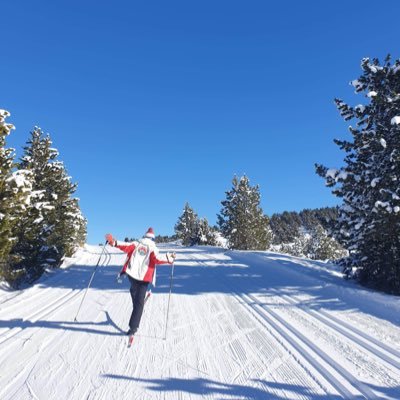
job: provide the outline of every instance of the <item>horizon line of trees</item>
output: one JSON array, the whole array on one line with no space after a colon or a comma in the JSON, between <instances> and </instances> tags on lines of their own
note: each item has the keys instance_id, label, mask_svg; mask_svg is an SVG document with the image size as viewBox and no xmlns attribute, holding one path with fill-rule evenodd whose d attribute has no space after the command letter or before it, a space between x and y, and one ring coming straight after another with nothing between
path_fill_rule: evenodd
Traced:
<instances>
[{"instance_id":1,"label":"horizon line of trees","mask_svg":"<svg viewBox=\"0 0 400 400\"><path fill-rule=\"evenodd\" d=\"M270 218L264 214L260 206L261 197L258 185L252 187L247 176L239 178L235 176L232 181L232 188L226 192L226 199L221 202L222 207L216 226L209 226L207 220L199 219L196 213L190 205L186 203L175 227L175 236L180 239L184 246L203 245L218 245L237 250L270 250L297 256L307 257L313 259L337 259L347 255L346 251L332 236L331 228L334 224L338 214L337 208L329 207L312 210L305 209L299 212L286 212L273 214Z\"/></svg>"},{"instance_id":2,"label":"horizon line of trees","mask_svg":"<svg viewBox=\"0 0 400 400\"><path fill-rule=\"evenodd\" d=\"M83 245L86 240L87 221L82 214L78 200L74 195L78 185L72 182L62 161L60 162L58 150L52 147L52 142L49 135L45 135L39 127L34 127L27 142L19 161L15 161L15 149L6 147L6 138L15 127L5 120L11 115L7 110L0 110L0 232L1 236L0 247L0 279L5 279L14 289L38 279L47 268L58 267L65 256L72 256L77 245Z\"/></svg>"}]
</instances>

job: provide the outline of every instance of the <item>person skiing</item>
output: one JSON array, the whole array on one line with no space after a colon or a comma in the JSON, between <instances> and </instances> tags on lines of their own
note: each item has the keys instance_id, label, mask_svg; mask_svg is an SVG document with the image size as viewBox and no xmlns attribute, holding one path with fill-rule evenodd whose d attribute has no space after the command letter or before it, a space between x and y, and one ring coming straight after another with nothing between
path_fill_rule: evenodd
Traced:
<instances>
[{"instance_id":1,"label":"person skiing","mask_svg":"<svg viewBox=\"0 0 400 400\"><path fill-rule=\"evenodd\" d=\"M176 257L175 253L166 253L166 260L158 259L159 251L154 241L155 237L153 228L149 228L141 240L130 243L122 242L115 240L111 234L106 234L105 237L108 244L121 250L128 255L119 276L126 274L131 284L130 291L132 300L133 308L129 322L129 329L126 333L130 336L129 345L133 343L133 337L139 327L145 301L146 293L149 283L155 284L156 269L156 265L167 264L173 264Z\"/></svg>"}]
</instances>

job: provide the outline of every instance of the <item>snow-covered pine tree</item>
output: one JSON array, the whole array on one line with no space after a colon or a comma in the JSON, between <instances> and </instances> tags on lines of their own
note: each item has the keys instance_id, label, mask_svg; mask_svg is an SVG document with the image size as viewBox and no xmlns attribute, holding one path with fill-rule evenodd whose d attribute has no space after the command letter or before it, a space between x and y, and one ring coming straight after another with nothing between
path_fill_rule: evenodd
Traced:
<instances>
[{"instance_id":1,"label":"snow-covered pine tree","mask_svg":"<svg viewBox=\"0 0 400 400\"><path fill-rule=\"evenodd\" d=\"M63 256L71 256L77 245L84 245L86 238L86 229L87 221L83 216L80 209L78 199L73 196L77 188L77 184L71 182L71 178L68 174L63 163L59 161L54 161L51 165L52 172L49 176L46 182L46 192L50 194L50 199L53 210L48 216L48 225L50 229L49 235L47 239L47 247L52 253L49 260L54 260L57 264Z\"/></svg>"},{"instance_id":2,"label":"snow-covered pine tree","mask_svg":"<svg viewBox=\"0 0 400 400\"><path fill-rule=\"evenodd\" d=\"M155 240L156 243L170 243L176 241L177 239L176 235L156 235Z\"/></svg>"},{"instance_id":3,"label":"snow-covered pine tree","mask_svg":"<svg viewBox=\"0 0 400 400\"><path fill-rule=\"evenodd\" d=\"M17 239L13 247L12 252L14 258L13 269L21 272L21 281L31 281L39 277L47 264L46 260L50 259L50 252L47 245L47 239L52 228L49 224L50 215L54 208L51 204L51 199L45 188L47 185L48 178L51 174L51 168L50 161L56 158L57 154L50 150L50 146L42 138L42 132L39 128L35 127L31 133L31 137L24 149L24 154L18 166L20 170L27 170L31 172L32 176L32 192L30 204L24 216L20 219L16 233Z\"/></svg>"},{"instance_id":4,"label":"snow-covered pine tree","mask_svg":"<svg viewBox=\"0 0 400 400\"><path fill-rule=\"evenodd\" d=\"M0 236L2 240L0 242L0 278L2 278L12 285L19 279L20 273L12 268L13 263L15 259L11 254L12 248L16 240L16 227L19 223L20 219L25 213L30 200L32 186L31 183L31 174L27 170L14 171L14 149L10 148L6 148L6 138L14 127L13 125L6 122L6 118L10 115L8 111L0 110Z\"/></svg>"},{"instance_id":5,"label":"snow-covered pine tree","mask_svg":"<svg viewBox=\"0 0 400 400\"><path fill-rule=\"evenodd\" d=\"M276 251L285 253L296 256L307 257L313 259L336 259L345 257L348 254L332 236L332 227L336 221L338 212L337 207L327 207L318 209L305 209L299 212L284 212L280 214L273 214L270 220L270 224L273 234L273 244L272 249Z\"/></svg>"},{"instance_id":6,"label":"snow-covered pine tree","mask_svg":"<svg viewBox=\"0 0 400 400\"><path fill-rule=\"evenodd\" d=\"M232 181L232 189L226 192L226 199L221 202L222 206L221 212L218 216L218 224L222 234L229 242L229 247L233 249L246 250L265 250L269 247L272 237L272 233L269 224L269 219L263 212L260 206L260 197L259 186L250 186L249 180L246 175L239 179L235 176Z\"/></svg>"},{"instance_id":7,"label":"snow-covered pine tree","mask_svg":"<svg viewBox=\"0 0 400 400\"><path fill-rule=\"evenodd\" d=\"M300 230L302 222L297 212L291 212L285 211L280 214L273 214L270 219L270 226L272 230L273 234L273 243L279 245L283 243L292 243L300 234Z\"/></svg>"},{"instance_id":8,"label":"snow-covered pine tree","mask_svg":"<svg viewBox=\"0 0 400 400\"><path fill-rule=\"evenodd\" d=\"M197 244L197 239L198 223L199 223L197 214L195 212L190 206L188 202L187 202L184 207L182 214L179 218L175 226L175 233L180 240L181 238L183 246L191 246Z\"/></svg>"},{"instance_id":9,"label":"snow-covered pine tree","mask_svg":"<svg viewBox=\"0 0 400 400\"><path fill-rule=\"evenodd\" d=\"M216 234L215 230L211 227L210 227L206 218L201 218L198 222L197 230L196 235L196 240L197 244L204 245L215 246L217 245Z\"/></svg>"},{"instance_id":10,"label":"snow-covered pine tree","mask_svg":"<svg viewBox=\"0 0 400 400\"><path fill-rule=\"evenodd\" d=\"M14 160L14 149L10 148L6 148L6 138L14 127L12 124L6 122L6 118L10 115L8 111L0 109L0 236L2 239L0 242L0 265L1 271L3 271L8 260L8 256L11 249L11 235L12 237L10 214L13 200L11 196L9 185L6 183L11 176Z\"/></svg>"},{"instance_id":11,"label":"snow-covered pine tree","mask_svg":"<svg viewBox=\"0 0 400 400\"><path fill-rule=\"evenodd\" d=\"M32 192L30 206L18 225L17 241L12 251L16 261L13 268L24 272L24 280L32 281L40 276L45 268L57 266L64 255L71 255L74 245L83 243L86 230L86 222L79 209L78 201L71 196L76 191L76 185L71 183L62 163L56 160L58 156L58 151L51 147L52 143L49 136L44 136L41 128L35 127L31 133L31 137L24 149L24 154L19 164L20 170L29 170L32 175Z\"/></svg>"},{"instance_id":12,"label":"snow-covered pine tree","mask_svg":"<svg viewBox=\"0 0 400 400\"><path fill-rule=\"evenodd\" d=\"M336 98L337 107L345 120L357 120L356 125L349 128L353 139L349 141L335 140L336 144L346 153L345 166L339 169L329 169L321 165L316 165L317 173L326 179L327 186L334 187L333 193L344 200L340 208L337 229L338 239L351 252L344 272L348 274L355 271L362 283L395 293L400 293L400 122L400 60L396 60L392 65L388 56L382 66L377 59L371 60L367 58L362 60L362 77L351 82L357 93L364 93L368 103L352 107Z\"/></svg>"}]
</instances>

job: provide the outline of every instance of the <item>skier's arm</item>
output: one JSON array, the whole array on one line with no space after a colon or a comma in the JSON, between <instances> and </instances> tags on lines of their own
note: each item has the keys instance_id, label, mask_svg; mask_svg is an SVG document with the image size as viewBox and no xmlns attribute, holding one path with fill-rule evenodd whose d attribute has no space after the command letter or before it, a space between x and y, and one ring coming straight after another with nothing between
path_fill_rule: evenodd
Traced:
<instances>
[{"instance_id":1,"label":"skier's arm","mask_svg":"<svg viewBox=\"0 0 400 400\"><path fill-rule=\"evenodd\" d=\"M124 242L115 241L113 245L115 247L116 247L126 253L130 253L134 251L136 247L135 243L130 243L128 244Z\"/></svg>"},{"instance_id":2,"label":"skier's arm","mask_svg":"<svg viewBox=\"0 0 400 400\"><path fill-rule=\"evenodd\" d=\"M110 246L116 247L126 253L129 253L133 252L136 247L136 243L134 242L132 243L120 242L114 239L112 235L110 234L106 234L106 238L107 242Z\"/></svg>"},{"instance_id":3,"label":"skier's arm","mask_svg":"<svg viewBox=\"0 0 400 400\"><path fill-rule=\"evenodd\" d=\"M159 259L155 253L153 251L150 256L150 262L155 264L156 265L168 264L172 264L175 258L174 257L172 262L167 255L165 260L163 260Z\"/></svg>"}]
</instances>

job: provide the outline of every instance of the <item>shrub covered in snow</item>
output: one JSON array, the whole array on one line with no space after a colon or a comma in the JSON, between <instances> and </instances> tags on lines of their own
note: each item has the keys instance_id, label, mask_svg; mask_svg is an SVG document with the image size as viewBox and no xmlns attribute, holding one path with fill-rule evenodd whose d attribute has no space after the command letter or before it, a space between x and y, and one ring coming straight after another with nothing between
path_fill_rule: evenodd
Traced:
<instances>
[{"instance_id":1,"label":"shrub covered in snow","mask_svg":"<svg viewBox=\"0 0 400 400\"><path fill-rule=\"evenodd\" d=\"M342 258L347 255L347 252L332 235L332 227L336 220L338 213L337 208L333 207L327 207L313 210L307 209L297 212L285 212L278 214L273 214L270 219L270 224L273 234L273 243L271 250L297 256L321 260L334 260Z\"/></svg>"}]
</instances>

